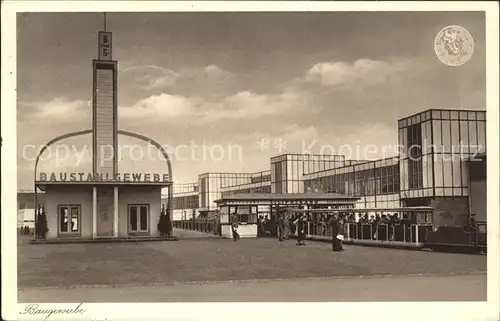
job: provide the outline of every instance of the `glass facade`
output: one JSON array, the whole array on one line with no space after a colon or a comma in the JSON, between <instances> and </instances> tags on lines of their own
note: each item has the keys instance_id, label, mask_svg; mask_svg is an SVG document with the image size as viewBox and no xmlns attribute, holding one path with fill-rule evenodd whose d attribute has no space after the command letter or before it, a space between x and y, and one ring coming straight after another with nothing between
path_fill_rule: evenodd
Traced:
<instances>
[{"instance_id":1,"label":"glass facade","mask_svg":"<svg viewBox=\"0 0 500 321\"><path fill-rule=\"evenodd\" d=\"M357 207L389 208L420 205L447 204L448 200L461 198L460 202L467 202L469 181L469 171L466 161L476 154L486 152L486 111L452 110L440 110L432 109L398 120L398 156L374 161L362 160L348 160L342 155L332 155L288 154L276 156L270 159L270 170L254 173L209 173L201 174L197 183L174 185L175 210L191 209L196 206L200 212L214 211L217 207L214 201L225 196L247 193L307 193L312 192L337 193L360 197Z\"/></svg>"},{"instance_id":2,"label":"glass facade","mask_svg":"<svg viewBox=\"0 0 500 321\"><path fill-rule=\"evenodd\" d=\"M199 204L199 187L197 182L194 183L176 184L173 185L173 192L174 196L172 206L173 204L173 219L176 220L187 219L197 216L198 212Z\"/></svg>"},{"instance_id":3,"label":"glass facade","mask_svg":"<svg viewBox=\"0 0 500 321\"><path fill-rule=\"evenodd\" d=\"M344 155L332 155L286 154L271 158L271 193L304 193L304 185L303 176L306 174L344 166L346 161Z\"/></svg>"},{"instance_id":4,"label":"glass facade","mask_svg":"<svg viewBox=\"0 0 500 321\"><path fill-rule=\"evenodd\" d=\"M256 193L271 193L271 186L270 181L268 182L254 183L248 184L244 184L230 187L222 188L222 197L224 197L237 194Z\"/></svg>"},{"instance_id":5,"label":"glass facade","mask_svg":"<svg viewBox=\"0 0 500 321\"><path fill-rule=\"evenodd\" d=\"M399 173L398 158L394 157L375 161L363 162L356 165L351 165L309 174L304 176L304 185L306 192L340 193L345 195L356 196L361 198L357 205L359 207L368 207L393 208L399 206Z\"/></svg>"},{"instance_id":6,"label":"glass facade","mask_svg":"<svg viewBox=\"0 0 500 321\"><path fill-rule=\"evenodd\" d=\"M266 172L261 172L257 173L207 173L199 175L199 181L200 191L199 195L200 211L213 211L217 209L215 201L222 197L222 192L224 187L235 186L246 184L250 184L252 180L259 181L263 181L266 177L270 177L270 173L264 174Z\"/></svg>"},{"instance_id":7,"label":"glass facade","mask_svg":"<svg viewBox=\"0 0 500 321\"><path fill-rule=\"evenodd\" d=\"M468 196L468 171L465 161L476 153L486 151L486 111L436 110L430 110L398 121L399 130L401 185L401 199L446 196Z\"/></svg>"},{"instance_id":8,"label":"glass facade","mask_svg":"<svg viewBox=\"0 0 500 321\"><path fill-rule=\"evenodd\" d=\"M262 171L250 175L250 182L242 184L230 186L223 186L221 189L222 192L221 197L238 194L253 193L271 193L271 171Z\"/></svg>"}]
</instances>

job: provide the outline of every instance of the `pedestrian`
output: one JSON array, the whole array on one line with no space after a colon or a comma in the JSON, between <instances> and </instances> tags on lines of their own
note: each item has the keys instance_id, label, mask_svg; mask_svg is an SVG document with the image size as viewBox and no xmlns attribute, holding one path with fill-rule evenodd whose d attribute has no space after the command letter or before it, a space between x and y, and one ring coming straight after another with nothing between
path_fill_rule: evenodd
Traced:
<instances>
[{"instance_id":1,"label":"pedestrian","mask_svg":"<svg viewBox=\"0 0 500 321\"><path fill-rule=\"evenodd\" d=\"M298 232L297 245L306 245L305 242L306 233L307 223L307 218L305 214L301 217L299 215L299 218L297 220L297 226Z\"/></svg>"},{"instance_id":2,"label":"pedestrian","mask_svg":"<svg viewBox=\"0 0 500 321\"><path fill-rule=\"evenodd\" d=\"M342 240L343 238L341 225L336 215L333 215L330 222L331 229L332 235L332 247L333 251L343 251Z\"/></svg>"},{"instance_id":3,"label":"pedestrian","mask_svg":"<svg viewBox=\"0 0 500 321\"><path fill-rule=\"evenodd\" d=\"M284 213L284 239L287 240L288 240L290 233L290 222L289 213Z\"/></svg>"},{"instance_id":4,"label":"pedestrian","mask_svg":"<svg viewBox=\"0 0 500 321\"><path fill-rule=\"evenodd\" d=\"M465 223L465 230L469 232L476 232L477 228L478 228L478 224L475 218L475 213L470 213L466 216Z\"/></svg>"},{"instance_id":5,"label":"pedestrian","mask_svg":"<svg viewBox=\"0 0 500 321\"><path fill-rule=\"evenodd\" d=\"M238 241L240 238L240 236L238 232L238 224L236 215L233 214L231 217L232 225L232 231L233 241Z\"/></svg>"},{"instance_id":6,"label":"pedestrian","mask_svg":"<svg viewBox=\"0 0 500 321\"><path fill-rule=\"evenodd\" d=\"M283 212L279 211L277 215L277 219L278 237L280 242L282 242L284 239L284 231L285 229L284 216Z\"/></svg>"},{"instance_id":7,"label":"pedestrian","mask_svg":"<svg viewBox=\"0 0 500 321\"><path fill-rule=\"evenodd\" d=\"M295 235L295 234L297 230L297 223L296 225L297 220L296 218L296 214L295 214L290 217L290 231L291 235Z\"/></svg>"}]
</instances>

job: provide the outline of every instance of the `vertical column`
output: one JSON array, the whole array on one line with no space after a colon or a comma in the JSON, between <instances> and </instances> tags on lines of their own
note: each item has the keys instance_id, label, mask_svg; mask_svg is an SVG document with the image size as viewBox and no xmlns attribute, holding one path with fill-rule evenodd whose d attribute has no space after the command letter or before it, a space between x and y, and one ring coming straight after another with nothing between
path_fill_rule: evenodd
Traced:
<instances>
[{"instance_id":1,"label":"vertical column","mask_svg":"<svg viewBox=\"0 0 500 321\"><path fill-rule=\"evenodd\" d=\"M118 216L119 210L118 205L119 207L118 200L118 186L114 186L114 196L113 215L113 235L114 237L118 237Z\"/></svg>"},{"instance_id":2,"label":"vertical column","mask_svg":"<svg viewBox=\"0 0 500 321\"><path fill-rule=\"evenodd\" d=\"M92 237L95 238L97 237L97 187L95 186L93 186L93 198L92 217Z\"/></svg>"}]
</instances>

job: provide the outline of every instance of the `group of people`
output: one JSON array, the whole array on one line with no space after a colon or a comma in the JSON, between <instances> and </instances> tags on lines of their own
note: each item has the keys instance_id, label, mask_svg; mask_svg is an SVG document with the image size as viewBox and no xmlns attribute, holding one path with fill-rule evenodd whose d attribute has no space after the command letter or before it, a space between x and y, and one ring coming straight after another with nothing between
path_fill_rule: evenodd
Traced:
<instances>
[{"instance_id":1,"label":"group of people","mask_svg":"<svg viewBox=\"0 0 500 321\"><path fill-rule=\"evenodd\" d=\"M338 213L337 217L342 227L347 228L347 223L365 225L372 225L371 229L372 233L371 238L376 239L380 226L383 225L391 227L397 224L403 224L409 226L415 223L411 218L404 217L400 218L397 213L391 214L381 214L369 215L366 213L357 220L355 213ZM320 235L326 236L327 232L327 228L331 217L327 214L318 214L315 221L317 228L316 232ZM389 238L393 238L394 236L391 228L389 228Z\"/></svg>"},{"instance_id":2,"label":"group of people","mask_svg":"<svg viewBox=\"0 0 500 321\"><path fill-rule=\"evenodd\" d=\"M333 251L343 251L342 242L346 229L353 226L346 223L359 224L363 229L356 229L359 238L376 240L380 238L389 241L394 241L396 237L404 239L404 235L410 235L409 231L405 234L401 234L401 229L395 230L395 226L401 226L409 229L412 224L416 224L416 217L411 215L400 217L397 213L391 214L381 214L370 215L366 213L357 219L355 213L316 213L315 215L304 213L295 213L284 210L278 210L275 220L271 220L267 217L262 215L258 217L258 236L277 236L280 242L287 240L292 235L297 234L297 245L305 245L306 235L312 233L319 233L317 235L326 236L330 234ZM464 225L465 229L473 232L477 230L478 223L475 219L475 214L473 213L467 215ZM231 217L232 226L233 240L237 242L240 238L238 231L238 224L235 217ZM313 231L308 231L309 227L308 223L312 223Z\"/></svg>"},{"instance_id":3,"label":"group of people","mask_svg":"<svg viewBox=\"0 0 500 321\"><path fill-rule=\"evenodd\" d=\"M280 210L277 214L275 222L263 216L259 216L258 221L258 236L264 236L268 235L269 229L276 228L277 236L280 242L288 240L291 235L297 233L297 240L296 245L301 246L306 245L305 240L308 233L308 222L310 221L310 217L306 214L291 214L286 211ZM339 215L330 215L328 223L332 233L332 245L333 251L343 251L342 241L344 232L343 227L343 223ZM240 237L238 230L238 225L235 214L231 218L231 225L233 241L238 241Z\"/></svg>"},{"instance_id":4,"label":"group of people","mask_svg":"<svg viewBox=\"0 0 500 321\"><path fill-rule=\"evenodd\" d=\"M32 235L33 231L32 229L31 229L27 226L24 226L20 227L20 235Z\"/></svg>"},{"instance_id":5,"label":"group of people","mask_svg":"<svg viewBox=\"0 0 500 321\"><path fill-rule=\"evenodd\" d=\"M297 246L305 245L309 218L307 214L293 216L293 220L290 220L290 215L283 211L277 213L277 221L278 237L280 242L288 239L289 233L288 226L291 226L291 230L293 233L297 232ZM329 215L329 225L331 230L333 251L343 251L344 249L342 245L343 236L344 232L342 223L338 215Z\"/></svg>"}]
</instances>

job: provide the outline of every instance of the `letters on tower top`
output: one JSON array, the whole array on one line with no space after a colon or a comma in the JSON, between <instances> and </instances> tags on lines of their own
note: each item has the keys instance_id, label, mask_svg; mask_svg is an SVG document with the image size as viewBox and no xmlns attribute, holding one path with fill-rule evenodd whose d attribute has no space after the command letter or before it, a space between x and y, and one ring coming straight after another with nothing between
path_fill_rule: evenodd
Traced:
<instances>
[{"instance_id":1,"label":"letters on tower top","mask_svg":"<svg viewBox=\"0 0 500 321\"><path fill-rule=\"evenodd\" d=\"M100 31L98 37L99 35L99 43L98 60L105 61L111 61L112 59L112 33L110 32L104 31Z\"/></svg>"}]
</instances>

